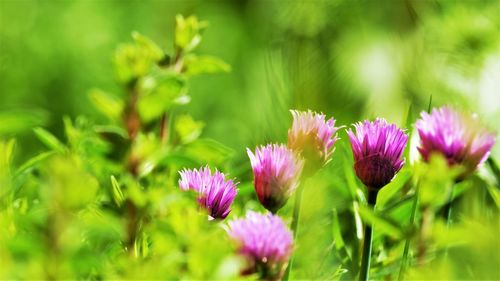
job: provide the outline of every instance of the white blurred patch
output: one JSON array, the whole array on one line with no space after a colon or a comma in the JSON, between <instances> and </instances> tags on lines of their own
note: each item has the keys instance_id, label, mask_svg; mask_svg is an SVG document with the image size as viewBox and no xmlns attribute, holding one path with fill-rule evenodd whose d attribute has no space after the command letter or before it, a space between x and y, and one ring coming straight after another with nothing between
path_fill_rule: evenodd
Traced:
<instances>
[{"instance_id":1,"label":"white blurred patch","mask_svg":"<svg viewBox=\"0 0 500 281\"><path fill-rule=\"evenodd\" d=\"M489 114L499 114L500 96L500 51L498 53L488 56L485 61L484 67L480 75L479 80L479 103L480 111Z\"/></svg>"},{"instance_id":2,"label":"white blurred patch","mask_svg":"<svg viewBox=\"0 0 500 281\"><path fill-rule=\"evenodd\" d=\"M419 135L418 134L418 130L415 128L412 133L410 137L409 146L409 161L410 165L414 166L414 163L421 161L421 156L417 148L418 148L420 141Z\"/></svg>"},{"instance_id":3,"label":"white blurred patch","mask_svg":"<svg viewBox=\"0 0 500 281\"><path fill-rule=\"evenodd\" d=\"M357 69L359 80L371 93L378 96L389 93L393 87L398 77L397 68L395 64L394 52L392 50L393 48L386 42L374 42L362 50L357 60L358 69Z\"/></svg>"}]
</instances>

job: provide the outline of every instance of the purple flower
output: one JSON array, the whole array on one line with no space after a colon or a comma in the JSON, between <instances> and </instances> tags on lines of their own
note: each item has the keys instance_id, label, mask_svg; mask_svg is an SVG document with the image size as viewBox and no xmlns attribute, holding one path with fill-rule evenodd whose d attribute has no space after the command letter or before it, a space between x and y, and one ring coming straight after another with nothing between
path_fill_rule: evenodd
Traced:
<instances>
[{"instance_id":1,"label":"purple flower","mask_svg":"<svg viewBox=\"0 0 500 281\"><path fill-rule=\"evenodd\" d=\"M296 189L303 165L303 161L296 156L293 151L284 145L270 144L256 148L254 155L247 147L247 153L250 159L254 175L254 184L256 192L260 201L264 207L274 213L278 210L285 204L292 193Z\"/></svg>"},{"instance_id":2,"label":"purple flower","mask_svg":"<svg viewBox=\"0 0 500 281\"><path fill-rule=\"evenodd\" d=\"M208 210L210 217L214 219L224 219L229 214L231 205L237 193L236 184L231 180L225 180L224 174L216 170L212 175L210 170L207 166L197 170L195 169L191 170L185 169L179 172L181 176L179 183L180 188L185 191L189 190L193 190L198 193L198 201L201 206Z\"/></svg>"},{"instance_id":3,"label":"purple flower","mask_svg":"<svg viewBox=\"0 0 500 281\"><path fill-rule=\"evenodd\" d=\"M354 168L359 179L369 188L377 190L389 183L398 171L402 168L404 161L402 158L403 151L407 143L408 137L404 132L393 124L387 124L385 120L379 118L372 122L367 121L355 123L356 135L350 129L348 133L350 140L355 162Z\"/></svg>"},{"instance_id":4,"label":"purple flower","mask_svg":"<svg viewBox=\"0 0 500 281\"><path fill-rule=\"evenodd\" d=\"M323 163L327 162L334 150L333 146L337 139L335 134L338 129L335 125L335 121L333 117L325 121L325 115L310 111L305 112L303 111L290 110L293 116L293 122L292 127L288 132L288 145L292 150L303 152L307 155L316 155Z\"/></svg>"},{"instance_id":5,"label":"purple flower","mask_svg":"<svg viewBox=\"0 0 500 281\"><path fill-rule=\"evenodd\" d=\"M229 222L226 230L231 239L237 243L239 253L248 259L250 267L243 272L249 274L259 272L262 279L271 280L277 280L281 277L291 255L293 250L293 235L279 216L270 214L262 214L249 211L245 218L236 219Z\"/></svg>"},{"instance_id":6,"label":"purple flower","mask_svg":"<svg viewBox=\"0 0 500 281\"><path fill-rule=\"evenodd\" d=\"M424 160L427 161L432 153L440 153L445 157L450 165L462 165L466 168L466 172L461 176L464 176L472 172L488 158L491 149L495 142L495 136L480 125L479 121L476 115L466 115L458 112L449 107L445 106L438 109L433 109L431 114L424 112L421 113L421 118L415 123L420 137L420 145L418 149Z\"/></svg>"}]
</instances>

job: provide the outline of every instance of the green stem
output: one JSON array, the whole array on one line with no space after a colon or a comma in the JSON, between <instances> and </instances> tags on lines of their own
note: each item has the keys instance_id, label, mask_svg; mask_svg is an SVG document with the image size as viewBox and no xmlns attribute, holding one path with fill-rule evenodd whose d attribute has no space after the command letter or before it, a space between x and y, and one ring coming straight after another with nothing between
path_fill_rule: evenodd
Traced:
<instances>
[{"instance_id":1,"label":"green stem","mask_svg":"<svg viewBox=\"0 0 500 281\"><path fill-rule=\"evenodd\" d=\"M302 198L303 190L303 185L300 185L296 191L296 195L294 207L292 220L291 227L292 231L293 231L294 240L295 242L297 238L298 228L298 224L300 216L300 210ZM292 270L293 263L294 259L294 255L292 254L290 261L285 273L283 280L289 280L291 270Z\"/></svg>"},{"instance_id":2,"label":"green stem","mask_svg":"<svg viewBox=\"0 0 500 281\"><path fill-rule=\"evenodd\" d=\"M369 277L370 261L371 254L372 248L372 235L373 233L372 226L367 224L365 227L364 233L363 250L362 255L361 270L359 278L360 281L367 281ZM368 194L368 198L367 202L370 208L374 209L376 201L377 195L377 191L369 189Z\"/></svg>"},{"instance_id":3,"label":"green stem","mask_svg":"<svg viewBox=\"0 0 500 281\"><path fill-rule=\"evenodd\" d=\"M400 281L404 280L405 273L406 269L408 256L409 254L409 250L411 237L409 235L406 239L404 249L401 265L400 271L399 273L398 280ZM418 185L415 191L415 192L411 215L410 220L410 226L413 226L415 220L415 216L417 208L418 202Z\"/></svg>"},{"instance_id":4,"label":"green stem","mask_svg":"<svg viewBox=\"0 0 500 281\"><path fill-rule=\"evenodd\" d=\"M444 214L446 222L446 227L448 231L452 223L452 218L453 201L453 197L454 189L455 185L452 185L448 201L446 205L444 207ZM444 255L445 259L448 257L448 252L449 248L450 247L446 246Z\"/></svg>"},{"instance_id":5,"label":"green stem","mask_svg":"<svg viewBox=\"0 0 500 281\"><path fill-rule=\"evenodd\" d=\"M444 209L443 213L445 217L447 228L449 228L452 222L451 215L452 213L453 201L454 185L452 185L449 197L447 202L445 206L444 205Z\"/></svg>"},{"instance_id":6,"label":"green stem","mask_svg":"<svg viewBox=\"0 0 500 281\"><path fill-rule=\"evenodd\" d=\"M487 163L492 171L497 181L497 184L500 185L500 170L498 166L492 157L490 157L487 159Z\"/></svg>"}]
</instances>

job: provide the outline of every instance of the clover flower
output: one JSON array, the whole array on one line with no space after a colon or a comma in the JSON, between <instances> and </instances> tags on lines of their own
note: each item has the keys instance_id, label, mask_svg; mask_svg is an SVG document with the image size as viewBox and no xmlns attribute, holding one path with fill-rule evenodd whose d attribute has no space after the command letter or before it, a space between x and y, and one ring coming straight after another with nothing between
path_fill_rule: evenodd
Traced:
<instances>
[{"instance_id":1,"label":"clover flower","mask_svg":"<svg viewBox=\"0 0 500 281\"><path fill-rule=\"evenodd\" d=\"M484 128L480 123L476 115L468 115L460 113L449 107L445 106L438 109L433 109L431 113L421 112L421 118L416 122L416 126L420 139L419 151L425 161L429 161L430 155L434 153L438 153L444 156L447 160L449 165L463 165L467 170L460 176L462 177L472 172L487 159L495 142L495 135Z\"/></svg>"},{"instance_id":2,"label":"clover flower","mask_svg":"<svg viewBox=\"0 0 500 281\"><path fill-rule=\"evenodd\" d=\"M356 134L351 130L348 131L355 162L354 168L359 179L370 189L378 190L390 182L395 175L402 167L404 163L402 156L405 147L407 143L408 137L404 132L393 124L387 124L385 120L379 118L372 122L368 121L355 123Z\"/></svg>"},{"instance_id":3,"label":"clover flower","mask_svg":"<svg viewBox=\"0 0 500 281\"><path fill-rule=\"evenodd\" d=\"M237 245L239 254L246 258L249 263L249 267L243 272L247 274L256 273L260 273L262 279L267 280L279 280L283 274L293 249L293 236L291 232L279 216L268 213L264 214L248 211L245 218L235 219L229 222L226 230L229 236Z\"/></svg>"},{"instance_id":4,"label":"clover flower","mask_svg":"<svg viewBox=\"0 0 500 281\"><path fill-rule=\"evenodd\" d=\"M338 138L335 134L339 128L335 127L335 121L333 117L325 121L326 116L323 114L310 111L303 111L291 110L293 118L293 123L291 128L288 132L288 145L292 150L304 152L308 155L316 155L323 163L327 162L334 150L333 147Z\"/></svg>"},{"instance_id":5,"label":"clover flower","mask_svg":"<svg viewBox=\"0 0 500 281\"><path fill-rule=\"evenodd\" d=\"M247 148L247 153L250 159L254 175L254 186L259 200L265 208L274 213L278 210L285 204L292 193L296 189L303 165L303 160L299 159L295 153L284 145L272 144L266 146L256 147L255 154Z\"/></svg>"},{"instance_id":6,"label":"clover flower","mask_svg":"<svg viewBox=\"0 0 500 281\"><path fill-rule=\"evenodd\" d=\"M225 180L225 175L217 170L212 174L208 166L198 169L189 170L185 169L179 172L181 176L179 183L180 188L185 191L192 190L198 193L198 203L208 211L211 218L216 219L224 219L229 214L231 205L237 193L236 184L231 180Z\"/></svg>"}]
</instances>

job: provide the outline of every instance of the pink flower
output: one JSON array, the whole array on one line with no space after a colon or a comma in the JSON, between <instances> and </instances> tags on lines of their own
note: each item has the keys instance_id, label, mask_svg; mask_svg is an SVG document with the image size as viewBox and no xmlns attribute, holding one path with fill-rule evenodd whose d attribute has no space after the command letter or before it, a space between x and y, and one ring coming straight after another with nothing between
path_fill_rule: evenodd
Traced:
<instances>
[{"instance_id":1,"label":"pink flower","mask_svg":"<svg viewBox=\"0 0 500 281\"><path fill-rule=\"evenodd\" d=\"M231 205L237 193L236 184L231 180L225 180L224 174L216 170L213 175L207 166L197 170L195 169L191 170L185 169L179 172L181 176L179 183L180 188L185 191L192 190L198 193L198 201L201 206L208 210L210 217L216 219L224 219L229 214Z\"/></svg>"},{"instance_id":2,"label":"pink flower","mask_svg":"<svg viewBox=\"0 0 500 281\"><path fill-rule=\"evenodd\" d=\"M357 177L368 187L377 190L389 183L396 174L402 167L404 163L402 156L405 147L407 143L408 137L404 132L393 124L387 124L385 120L380 118L372 122L366 121L355 124L356 134L351 130L348 131L355 162L355 169Z\"/></svg>"},{"instance_id":3,"label":"pink flower","mask_svg":"<svg viewBox=\"0 0 500 281\"><path fill-rule=\"evenodd\" d=\"M292 127L288 132L288 145L292 150L303 152L307 155L316 155L323 163L327 162L334 150L333 146L337 139L336 132L339 128L335 127L335 121L333 117L325 121L325 115L310 111L305 112L303 111L290 110L293 116L293 122Z\"/></svg>"},{"instance_id":4,"label":"pink flower","mask_svg":"<svg viewBox=\"0 0 500 281\"><path fill-rule=\"evenodd\" d=\"M417 120L416 125L420 138L420 144L418 149L424 160L427 161L432 153L439 153L445 157L450 165L462 165L468 170L461 176L464 176L472 172L487 159L495 142L495 135L487 131L480 123L476 115L466 115L458 112L449 107L444 106L438 109L433 109L431 114L424 112L421 113L421 119Z\"/></svg>"},{"instance_id":5,"label":"pink flower","mask_svg":"<svg viewBox=\"0 0 500 281\"><path fill-rule=\"evenodd\" d=\"M229 236L238 246L238 252L249 260L250 266L244 273L249 274L259 272L262 279L271 280L276 280L280 278L293 251L293 235L279 216L270 214L262 214L249 211L245 218L236 219L229 222L226 230Z\"/></svg>"},{"instance_id":6,"label":"pink flower","mask_svg":"<svg viewBox=\"0 0 500 281\"><path fill-rule=\"evenodd\" d=\"M254 184L256 192L260 201L264 207L274 213L282 207L287 201L289 197L297 187L299 178L303 167L303 160L297 158L293 151L288 148L284 145L270 144L256 148L254 155L247 147L247 153L250 159L254 175Z\"/></svg>"}]
</instances>

